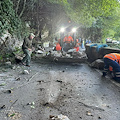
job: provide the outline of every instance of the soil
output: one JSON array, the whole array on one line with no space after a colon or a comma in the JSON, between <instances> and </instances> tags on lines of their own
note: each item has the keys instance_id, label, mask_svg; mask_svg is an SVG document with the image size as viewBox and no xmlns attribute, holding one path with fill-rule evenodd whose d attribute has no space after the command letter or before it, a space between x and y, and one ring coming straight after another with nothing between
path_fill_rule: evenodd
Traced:
<instances>
[{"instance_id":1,"label":"soil","mask_svg":"<svg viewBox=\"0 0 120 120\"><path fill-rule=\"evenodd\" d=\"M120 120L120 85L108 77L102 79L101 75L102 71L91 68L85 63L77 64L57 63L49 62L42 60L36 60L31 62L31 67L27 67L22 65L13 65L12 69L3 67L0 68L0 120L49 120L50 115L56 116L61 114L67 116L71 120L100 120L98 119L107 120Z\"/></svg>"}]
</instances>

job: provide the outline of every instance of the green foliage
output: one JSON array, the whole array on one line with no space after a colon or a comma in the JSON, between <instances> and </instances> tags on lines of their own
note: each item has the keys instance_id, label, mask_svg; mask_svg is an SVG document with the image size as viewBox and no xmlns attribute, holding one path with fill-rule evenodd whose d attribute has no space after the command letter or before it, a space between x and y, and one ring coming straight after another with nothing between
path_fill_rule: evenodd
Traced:
<instances>
[{"instance_id":1,"label":"green foliage","mask_svg":"<svg viewBox=\"0 0 120 120\"><path fill-rule=\"evenodd\" d=\"M84 38L86 38L88 37L97 42L97 40L101 40L104 42L107 37L118 39L120 38L120 11L120 4L118 0L82 0L47 0L52 3L56 3L62 5L69 18L73 21L77 23L81 26L81 30L83 30L81 34Z\"/></svg>"},{"instance_id":2,"label":"green foliage","mask_svg":"<svg viewBox=\"0 0 120 120\"><path fill-rule=\"evenodd\" d=\"M95 18L102 16L108 16L112 14L112 12L116 6L117 8L118 4L119 6L118 1L114 0L110 1L112 0L70 0L72 1L64 0L57 0L58 3L63 5L65 9L65 10L71 19L78 23L81 23L85 25L87 24L88 26L93 24L91 23L94 22ZM51 1L55 2L55 0L48 0Z\"/></svg>"},{"instance_id":3,"label":"green foliage","mask_svg":"<svg viewBox=\"0 0 120 120\"><path fill-rule=\"evenodd\" d=\"M111 0L113 1L109 0L98 0L100 1L96 0L87 0L89 1L86 0L87 8L90 12L92 16L96 17L103 16L107 16L111 15L113 9L118 6L118 1L116 0Z\"/></svg>"},{"instance_id":4,"label":"green foliage","mask_svg":"<svg viewBox=\"0 0 120 120\"><path fill-rule=\"evenodd\" d=\"M13 57L11 53L1 53L0 56L0 62L7 61L8 58Z\"/></svg>"},{"instance_id":5,"label":"green foliage","mask_svg":"<svg viewBox=\"0 0 120 120\"><path fill-rule=\"evenodd\" d=\"M3 57L4 56L0 55L0 61L2 61Z\"/></svg>"},{"instance_id":6,"label":"green foliage","mask_svg":"<svg viewBox=\"0 0 120 120\"><path fill-rule=\"evenodd\" d=\"M11 0L2 0L4 1L0 1L0 35L6 30L7 30L12 34L16 32L18 32L18 28L20 28L21 21L20 20L16 14L15 16L15 12L13 8L13 4Z\"/></svg>"},{"instance_id":7,"label":"green foliage","mask_svg":"<svg viewBox=\"0 0 120 120\"><path fill-rule=\"evenodd\" d=\"M79 25L83 31L83 33L81 33L85 39L89 37L96 40L99 39L103 39L103 40L107 37L113 37L119 40L120 36L120 24L119 26L120 20L120 10L119 1L117 0L65 0L17 0L19 1L13 0L4 0L0 1L0 34L6 30L19 36L19 35L26 36L31 32L31 27L33 31L37 31L41 32L45 25L52 34L54 30L55 32L57 27L61 26L61 24L69 19ZM25 21L30 23L30 28L26 28L26 26ZM21 11L23 11L21 18L17 17L20 16ZM25 3L24 5L24 1L26 1Z\"/></svg>"},{"instance_id":8,"label":"green foliage","mask_svg":"<svg viewBox=\"0 0 120 120\"><path fill-rule=\"evenodd\" d=\"M110 47L120 49L120 44L109 44Z\"/></svg>"},{"instance_id":9,"label":"green foliage","mask_svg":"<svg viewBox=\"0 0 120 120\"><path fill-rule=\"evenodd\" d=\"M117 8L113 8L115 9L113 10L111 15L106 17L102 17L101 20L101 22L102 26L101 24L102 28L101 26L102 30L102 39L104 39L108 37L118 39L120 35L120 30L119 32L120 28L120 23L119 25L120 21L120 13L117 11L120 9L118 6Z\"/></svg>"},{"instance_id":10,"label":"green foliage","mask_svg":"<svg viewBox=\"0 0 120 120\"><path fill-rule=\"evenodd\" d=\"M23 52L21 48L16 47L14 51L12 52L16 55L20 55L24 53Z\"/></svg>"}]
</instances>

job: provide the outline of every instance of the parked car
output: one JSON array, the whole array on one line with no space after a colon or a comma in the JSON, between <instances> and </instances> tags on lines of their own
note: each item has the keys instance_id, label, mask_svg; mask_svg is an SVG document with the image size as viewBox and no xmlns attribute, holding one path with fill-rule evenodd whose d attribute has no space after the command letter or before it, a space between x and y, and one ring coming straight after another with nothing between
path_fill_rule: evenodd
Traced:
<instances>
[{"instance_id":1,"label":"parked car","mask_svg":"<svg viewBox=\"0 0 120 120\"><path fill-rule=\"evenodd\" d=\"M112 39L108 38L106 38L106 43L112 43Z\"/></svg>"},{"instance_id":2,"label":"parked car","mask_svg":"<svg viewBox=\"0 0 120 120\"><path fill-rule=\"evenodd\" d=\"M114 44L120 44L120 41L114 40L111 42Z\"/></svg>"}]
</instances>

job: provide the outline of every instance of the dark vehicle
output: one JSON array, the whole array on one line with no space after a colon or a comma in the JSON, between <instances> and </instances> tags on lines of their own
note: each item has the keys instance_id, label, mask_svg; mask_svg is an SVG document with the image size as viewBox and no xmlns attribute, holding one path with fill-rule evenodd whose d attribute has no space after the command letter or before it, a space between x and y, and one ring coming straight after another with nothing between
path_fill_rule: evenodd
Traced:
<instances>
[{"instance_id":1,"label":"dark vehicle","mask_svg":"<svg viewBox=\"0 0 120 120\"><path fill-rule=\"evenodd\" d=\"M67 52L68 50L73 49L77 47L78 47L78 40L76 38L76 34L77 28L70 26L68 27L62 27L59 32L60 32L60 39L58 41L59 45L60 44L62 51L63 51Z\"/></svg>"}]
</instances>

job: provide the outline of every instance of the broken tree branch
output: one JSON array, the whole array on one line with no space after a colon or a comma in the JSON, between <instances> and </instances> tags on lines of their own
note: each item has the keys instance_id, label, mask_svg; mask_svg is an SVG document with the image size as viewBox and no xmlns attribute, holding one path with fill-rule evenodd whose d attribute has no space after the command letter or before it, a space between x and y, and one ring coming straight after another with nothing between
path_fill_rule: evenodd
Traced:
<instances>
[{"instance_id":1,"label":"broken tree branch","mask_svg":"<svg viewBox=\"0 0 120 120\"><path fill-rule=\"evenodd\" d=\"M12 104L11 103L10 110L11 108L18 100L19 99L15 100Z\"/></svg>"},{"instance_id":2,"label":"broken tree branch","mask_svg":"<svg viewBox=\"0 0 120 120\"><path fill-rule=\"evenodd\" d=\"M34 76L38 74L38 72L36 73L29 78L28 80L29 82L32 78L33 79Z\"/></svg>"},{"instance_id":3,"label":"broken tree branch","mask_svg":"<svg viewBox=\"0 0 120 120\"><path fill-rule=\"evenodd\" d=\"M18 12L19 5L21 0L18 0L16 10L16 15Z\"/></svg>"}]
</instances>

